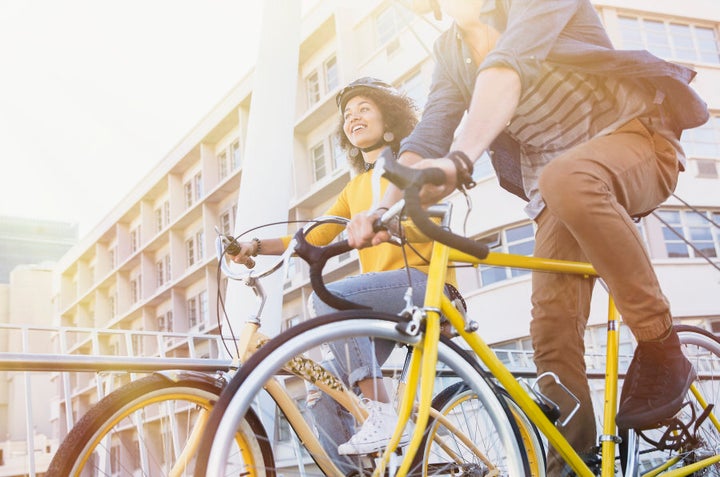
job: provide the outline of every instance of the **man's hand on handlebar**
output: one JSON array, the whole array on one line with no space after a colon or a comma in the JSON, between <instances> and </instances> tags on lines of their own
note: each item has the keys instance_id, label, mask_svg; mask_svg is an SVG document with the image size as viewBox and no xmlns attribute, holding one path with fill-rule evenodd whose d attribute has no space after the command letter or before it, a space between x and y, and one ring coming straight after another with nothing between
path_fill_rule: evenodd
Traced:
<instances>
[{"instance_id":1,"label":"man's hand on handlebar","mask_svg":"<svg viewBox=\"0 0 720 477\"><path fill-rule=\"evenodd\" d=\"M457 186L457 171L453 162L447 158L440 158L436 159L424 159L414 164L412 167L417 169L434 168L441 169L445 175L445 183L441 185L425 184L420 191L421 204L426 207L436 203L453 192Z\"/></svg>"}]
</instances>

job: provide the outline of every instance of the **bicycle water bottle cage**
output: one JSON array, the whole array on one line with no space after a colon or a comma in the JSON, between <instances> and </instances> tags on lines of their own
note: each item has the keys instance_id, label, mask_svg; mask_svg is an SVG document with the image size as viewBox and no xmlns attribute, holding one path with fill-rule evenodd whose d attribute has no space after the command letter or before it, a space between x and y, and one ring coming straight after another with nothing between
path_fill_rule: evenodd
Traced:
<instances>
[{"instance_id":1,"label":"bicycle water bottle cage","mask_svg":"<svg viewBox=\"0 0 720 477\"><path fill-rule=\"evenodd\" d=\"M563 384L555 373L547 372L538 376L535 380L533 384L529 389L530 393L535 397L535 401L551 422L558 423L562 426L566 426L574 416L580 407L580 400ZM567 395L573 399L575 405L564 420L560 422L561 413L560 406L539 390L539 383L542 379L550 377Z\"/></svg>"}]
</instances>

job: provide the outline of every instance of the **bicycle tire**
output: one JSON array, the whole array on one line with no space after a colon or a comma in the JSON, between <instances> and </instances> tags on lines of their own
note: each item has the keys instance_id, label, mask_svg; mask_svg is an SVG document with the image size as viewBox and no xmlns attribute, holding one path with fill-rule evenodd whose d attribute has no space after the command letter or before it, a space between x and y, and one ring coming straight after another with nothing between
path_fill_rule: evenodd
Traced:
<instances>
[{"instance_id":1,"label":"bicycle tire","mask_svg":"<svg viewBox=\"0 0 720 477\"><path fill-rule=\"evenodd\" d=\"M695 438L682 444L678 449L660 450L649 441L659 442L669 428L663 427L655 430L643 431L641 435L634 431L621 433L620 456L623 469L627 468L628 459L632 458L642 466L644 472L677 458L679 461L673 468L691 464L700 460L717 454L720 449L720 428L709 419L705 419L695 430L693 422L690 430ZM684 353L693 365L698 375L694 384L699 390L708 403L715 406L713 412L714 416L720 416L720 374L720 339L707 330L695 326L685 325L675 325L675 329L678 333ZM677 417L680 422L691 424L692 419L701 415L703 408L690 391L684 405ZM720 464L716 464L689 475L696 476L720 476ZM628 472L632 472L637 467L633 466Z\"/></svg>"},{"instance_id":2,"label":"bicycle tire","mask_svg":"<svg viewBox=\"0 0 720 477\"><path fill-rule=\"evenodd\" d=\"M278 374L284 365L292 358L315 349L323 343L361 336L373 339L391 340L402 346L413 346L419 344L420 338L408 336L398 331L396 326L400 320L399 316L370 311L342 311L304 322L286 331L267 343L249 359L228 384L213 410L207 426L206 437L200 448L194 474L198 477L209 475L223 475L222 467L227 451L228 426L234 426L269 379ZM439 361L455 376L451 379L465 381L476 393L479 401L487 408L488 420L498 437L492 442L502 448L492 453L500 461L493 463L503 470L501 475L528 476L528 460L519 431L505 400L499 394L498 389L486 375L476 360L449 340L441 338L439 349ZM375 465L371 462L345 474L366 475ZM412 468L411 473L416 476L418 471ZM308 470L304 469L305 475L311 475ZM283 475L293 475L284 471Z\"/></svg>"},{"instance_id":3,"label":"bicycle tire","mask_svg":"<svg viewBox=\"0 0 720 477\"><path fill-rule=\"evenodd\" d=\"M426 475L476 475L479 469L482 473L483 462L470 447L486 439L483 419L477 419L477 403L473 401L477 396L465 382L458 382L442 390L433 400L433 408L450 420L449 425L459 428L470 441L464 442L441 422L431 418L420 446L423 451L414 457L413 468L427 469ZM529 465L529 477L545 476L546 463L544 446L538 430L528 419L520 408L515 404L507 393L503 391L502 394L507 401L523 440ZM459 455L459 459L450 457Z\"/></svg>"},{"instance_id":4,"label":"bicycle tire","mask_svg":"<svg viewBox=\"0 0 720 477\"><path fill-rule=\"evenodd\" d=\"M134 381L112 392L92 407L75 425L63 440L49 466L47 475L59 477L97 475L130 476L142 475L153 476L169 475L169 467L180 454L177 439L187 435L197 408L209 410L222 392L222 382L217 378L203 373L191 372L166 372L152 374ZM241 430L236 437L239 453L243 455L244 465L250 470L247 475L274 477L273 466L273 454L266 432L257 416L251 410L240 425ZM156 414L162 405L165 410L171 409L178 412L171 418ZM188 425L184 429L169 428L184 419ZM192 462L188 462L187 472L192 471ZM259 474L252 469L264 469ZM134 418L142 419L135 422L130 422ZM146 457L139 458L140 453Z\"/></svg>"}]
</instances>

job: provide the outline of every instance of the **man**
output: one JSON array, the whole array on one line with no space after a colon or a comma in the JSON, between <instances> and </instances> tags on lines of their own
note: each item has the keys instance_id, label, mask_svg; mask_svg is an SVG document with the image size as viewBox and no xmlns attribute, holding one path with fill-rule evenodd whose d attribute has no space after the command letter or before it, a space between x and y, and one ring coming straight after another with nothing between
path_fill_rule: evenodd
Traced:
<instances>
[{"instance_id":1,"label":"man","mask_svg":"<svg viewBox=\"0 0 720 477\"><path fill-rule=\"evenodd\" d=\"M661 291L647 252L631 218L650 212L671 194L686 161L679 143L680 131L703 124L708 118L707 107L688 85L695 72L659 59L644 51L614 51L590 0L440 0L432 6L453 18L454 24L435 43L435 70L423 118L401 147L399 161L415 167L439 167L447 174L445 186L423 189L423 200L432 204L456 188L471 184L472 163L486 150L491 152L501 185L527 200L526 212L537 224L535 256L591 262L606 282L625 321L639 342L625 380L616 421L620 428L652 428L677 413L695 373L682 354L666 300ZM591 458L596 444L595 420L586 375L583 338L594 280L585 277L537 272L533 274L531 334L538 373L553 371L581 402L580 411L561 431L578 452ZM371 224L378 213L371 212L355 217L348 230L351 245L360 248L388 239L386 233L373 234ZM552 380L542 380L540 388L568 413L571 399ZM566 475L567 469L557 454L551 451L548 464L549 475ZM401 193L392 187L378 205L385 207L401 197ZM454 132L466 112L465 122L453 140Z\"/></svg>"}]
</instances>

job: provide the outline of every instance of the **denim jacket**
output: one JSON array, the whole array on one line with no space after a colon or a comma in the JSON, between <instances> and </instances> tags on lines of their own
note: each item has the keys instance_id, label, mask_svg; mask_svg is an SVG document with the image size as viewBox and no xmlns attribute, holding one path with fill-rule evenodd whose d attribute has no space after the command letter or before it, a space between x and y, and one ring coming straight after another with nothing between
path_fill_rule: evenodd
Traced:
<instances>
[{"instance_id":1,"label":"denim jacket","mask_svg":"<svg viewBox=\"0 0 720 477\"><path fill-rule=\"evenodd\" d=\"M696 73L689 68L662 60L646 51L614 49L591 3L587 0L486 0L480 19L502 33L496 45L480 65L474 64L469 47L463 42L460 30L455 23L437 39L434 46L435 67L428 99L420 122L402 144L399 152L412 151L424 157L442 157L448 152L456 128L470 104L477 74L484 69L497 66L511 67L519 74L523 91L531 86L538 77L541 62L548 62L554 65L593 75L621 78L633 82L652 93L662 118L678 137L682 130L700 126L708 120L709 114L706 104L689 85ZM522 186L519 161L520 145L506 133L501 133L491 145L492 160L502 186L517 195L526 199Z\"/></svg>"}]
</instances>

